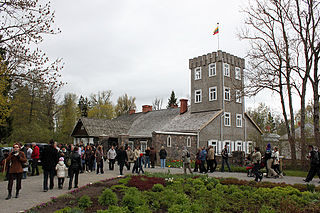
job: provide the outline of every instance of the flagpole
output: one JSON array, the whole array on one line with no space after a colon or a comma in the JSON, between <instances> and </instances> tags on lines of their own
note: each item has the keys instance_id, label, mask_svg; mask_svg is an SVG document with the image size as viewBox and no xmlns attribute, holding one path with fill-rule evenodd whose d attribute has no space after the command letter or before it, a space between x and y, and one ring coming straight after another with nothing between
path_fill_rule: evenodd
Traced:
<instances>
[{"instance_id":1,"label":"flagpole","mask_svg":"<svg viewBox=\"0 0 320 213\"><path fill-rule=\"evenodd\" d=\"M219 36L220 32L218 34L218 51L219 49ZM219 30L220 31L219 27L219 23L217 23L217 26Z\"/></svg>"}]
</instances>

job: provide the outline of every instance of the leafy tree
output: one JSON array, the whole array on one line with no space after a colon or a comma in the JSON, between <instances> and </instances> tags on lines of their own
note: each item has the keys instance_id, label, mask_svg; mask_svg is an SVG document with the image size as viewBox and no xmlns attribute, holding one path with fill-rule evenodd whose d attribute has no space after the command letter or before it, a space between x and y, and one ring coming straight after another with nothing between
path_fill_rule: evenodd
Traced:
<instances>
[{"instance_id":1,"label":"leafy tree","mask_svg":"<svg viewBox=\"0 0 320 213\"><path fill-rule=\"evenodd\" d=\"M171 108L177 106L178 105L177 102L177 97L176 99L174 91L172 91L169 100L168 98L168 103L167 108Z\"/></svg>"},{"instance_id":2,"label":"leafy tree","mask_svg":"<svg viewBox=\"0 0 320 213\"><path fill-rule=\"evenodd\" d=\"M118 98L116 107L115 108L115 112L117 116L119 116L125 114L129 112L129 110L136 109L136 105L135 102L136 98L131 96L129 98L127 94L124 94L124 95Z\"/></svg>"},{"instance_id":3,"label":"leafy tree","mask_svg":"<svg viewBox=\"0 0 320 213\"><path fill-rule=\"evenodd\" d=\"M114 108L112 104L110 99L112 94L111 90L106 91L99 92L96 94L92 94L90 97L90 105L91 105L90 109L88 113L88 117L94 118L98 118L111 119L114 117Z\"/></svg>"},{"instance_id":4,"label":"leafy tree","mask_svg":"<svg viewBox=\"0 0 320 213\"><path fill-rule=\"evenodd\" d=\"M76 100L77 102L77 95L72 93L69 93L65 94L63 103L61 105L61 109L57 115L57 124L56 133L55 137L58 142L65 143L72 143L73 139L70 135L78 118L77 107Z\"/></svg>"},{"instance_id":5,"label":"leafy tree","mask_svg":"<svg viewBox=\"0 0 320 213\"><path fill-rule=\"evenodd\" d=\"M7 125L7 119L9 118L11 111L10 104L10 100L8 94L8 92L10 88L10 80L9 76L5 74L7 69L7 66L5 62L0 55L0 126L2 126L2 127Z\"/></svg>"},{"instance_id":6,"label":"leafy tree","mask_svg":"<svg viewBox=\"0 0 320 213\"><path fill-rule=\"evenodd\" d=\"M81 94L78 104L79 110L82 117L88 117L89 103L88 99L83 97Z\"/></svg>"}]
</instances>

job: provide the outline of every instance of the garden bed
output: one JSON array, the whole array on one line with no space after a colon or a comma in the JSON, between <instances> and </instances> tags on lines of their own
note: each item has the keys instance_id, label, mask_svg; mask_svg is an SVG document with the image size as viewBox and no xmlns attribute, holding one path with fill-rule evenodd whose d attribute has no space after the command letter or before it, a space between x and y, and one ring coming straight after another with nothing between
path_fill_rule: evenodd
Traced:
<instances>
[{"instance_id":1,"label":"garden bed","mask_svg":"<svg viewBox=\"0 0 320 213\"><path fill-rule=\"evenodd\" d=\"M148 174L140 176L130 176L123 178L109 179L85 186L79 189L53 199L49 202L38 206L31 209L26 212L57 212L61 213L82 212L92 212L105 213L110 212L125 213L134 212L139 213L158 212L156 213L167 212L177 213L186 212L257 212L261 213L282 212L320 212L320 188L313 185L288 185L284 183L267 183L269 182L258 183L230 178L223 179L211 178L206 176L184 175L176 175L159 173L157 174Z\"/></svg>"}]
</instances>

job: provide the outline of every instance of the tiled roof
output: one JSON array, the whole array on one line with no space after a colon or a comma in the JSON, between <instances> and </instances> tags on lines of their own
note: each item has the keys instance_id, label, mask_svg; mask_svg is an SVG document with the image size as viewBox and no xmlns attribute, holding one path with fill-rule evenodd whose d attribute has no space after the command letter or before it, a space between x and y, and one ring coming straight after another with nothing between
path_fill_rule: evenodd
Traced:
<instances>
[{"instance_id":1,"label":"tiled roof","mask_svg":"<svg viewBox=\"0 0 320 213\"><path fill-rule=\"evenodd\" d=\"M130 123L126 121L116 121L104 119L86 118L84 117L80 118L89 136L96 136L96 137L104 135L118 137L118 135L127 133L130 127Z\"/></svg>"}]
</instances>

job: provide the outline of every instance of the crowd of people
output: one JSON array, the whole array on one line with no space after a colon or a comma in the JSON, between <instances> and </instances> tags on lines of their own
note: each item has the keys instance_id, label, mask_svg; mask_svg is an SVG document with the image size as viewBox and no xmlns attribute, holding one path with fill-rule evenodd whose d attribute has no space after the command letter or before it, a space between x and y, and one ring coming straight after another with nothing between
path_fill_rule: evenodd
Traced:
<instances>
[{"instance_id":1,"label":"crowd of people","mask_svg":"<svg viewBox=\"0 0 320 213\"><path fill-rule=\"evenodd\" d=\"M123 175L124 166L129 171L139 174L144 172L143 167L155 168L155 163L158 155L161 161L161 168L165 168L165 160L167 156L166 150L162 146L159 153L153 147L149 147L142 153L139 146L133 149L129 146L112 146L107 150L101 145L96 146L92 145L84 145L82 143L76 145L70 144L58 144L54 140L50 140L49 144L43 148L42 153L36 143L23 145L20 143L13 144L13 151L4 153L3 160L0 159L0 163L3 165L3 169L6 174L6 178L8 181L8 193L7 200L12 198L12 188L14 180L16 180L16 198L18 198L21 187L21 180L27 178L27 172L31 176L39 176L39 161L41 163L43 174L43 192L54 189L54 177L57 176L58 182L58 189L63 189L65 178L69 178L68 189L74 188L78 188L78 179L80 173L87 173L96 172L96 174L104 174L104 163L108 163L109 170L114 170L116 161L119 166L119 177Z\"/></svg>"},{"instance_id":2,"label":"crowd of people","mask_svg":"<svg viewBox=\"0 0 320 213\"><path fill-rule=\"evenodd\" d=\"M78 188L78 178L80 173L85 173L96 172L96 174L104 174L104 162L108 164L109 170L114 170L116 161L119 166L119 176L123 176L123 169L126 168L127 170L137 174L144 173L143 167L153 168L159 155L161 168L165 168L166 164L167 152L163 146L158 153L153 147L147 147L142 154L139 145L132 150L131 146L126 145L116 146L106 149L101 145L96 146L79 144L75 145L71 144L58 144L52 139L41 153L39 148L36 143L23 145L20 143L14 143L12 153L7 152L1 157L5 160L0 161L6 174L6 178L8 181L8 195L6 199L12 199L12 188L14 180L16 180L16 192L15 197L18 198L21 187L21 180L27 178L27 172L32 176L39 175L39 167L38 163L41 162L43 173L43 192L54 189L54 177L57 176L58 182L58 189L62 189L64 184L65 178L69 178L68 189L74 188ZM255 181L262 181L263 175L260 171L261 168L266 167L266 178L278 178L283 177L280 167L280 159L278 146L273 148L268 144L262 156L259 147L255 148L253 153L249 157L253 165L252 170L254 175ZM187 148L183 147L182 154L183 168L185 175L188 169L190 173L198 172L202 173L215 172L217 165L217 157L213 146L199 148L195 156L195 166L193 172L191 169L191 155ZM310 150L308 157L311 163L311 167L305 182L310 182L317 173L320 178L320 155L316 147L309 146ZM226 165L230 173L229 154L228 147L226 144L221 153L221 166L220 171L224 173L224 166Z\"/></svg>"}]
</instances>

